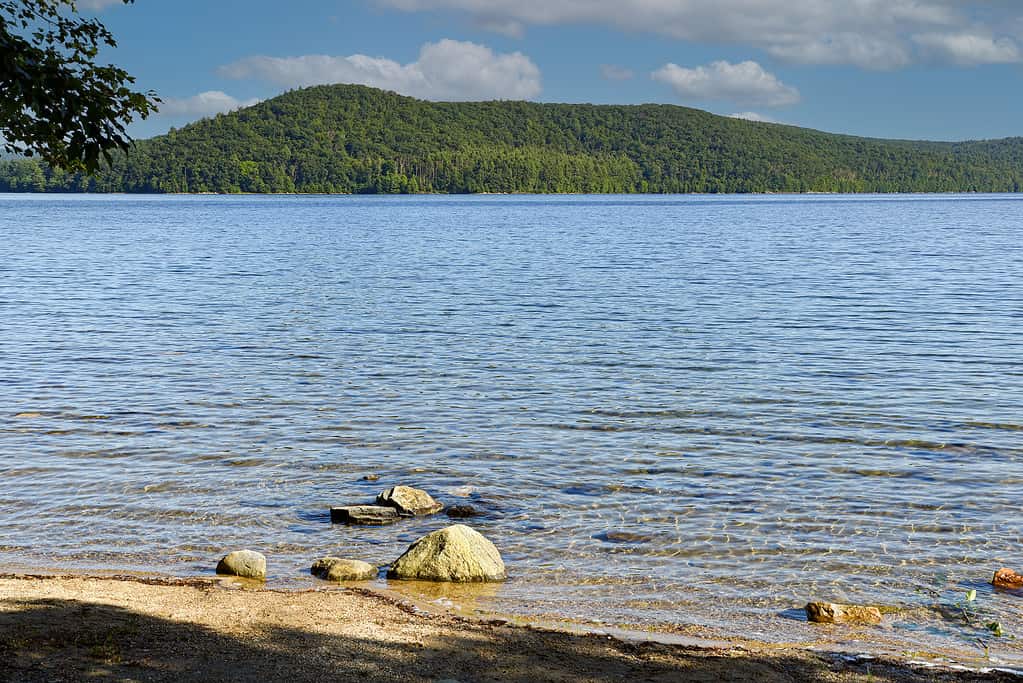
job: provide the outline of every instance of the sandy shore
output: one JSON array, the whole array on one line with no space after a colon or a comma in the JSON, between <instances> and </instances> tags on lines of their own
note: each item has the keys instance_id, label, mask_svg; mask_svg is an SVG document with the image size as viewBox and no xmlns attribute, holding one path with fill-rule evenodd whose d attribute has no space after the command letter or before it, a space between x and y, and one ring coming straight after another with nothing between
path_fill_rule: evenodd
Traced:
<instances>
[{"instance_id":1,"label":"sandy shore","mask_svg":"<svg viewBox=\"0 0 1023 683\"><path fill-rule=\"evenodd\" d=\"M1023 680L1010 675L939 672L890 661L851 661L838 655L740 643L716 649L616 640L605 635L568 633L516 626L498 621L481 622L450 615L424 613L387 596L357 590L333 589L297 592L228 588L213 580L132 579L9 576L0 579L0 681L289 681L514 681L844 681Z\"/></svg>"}]
</instances>

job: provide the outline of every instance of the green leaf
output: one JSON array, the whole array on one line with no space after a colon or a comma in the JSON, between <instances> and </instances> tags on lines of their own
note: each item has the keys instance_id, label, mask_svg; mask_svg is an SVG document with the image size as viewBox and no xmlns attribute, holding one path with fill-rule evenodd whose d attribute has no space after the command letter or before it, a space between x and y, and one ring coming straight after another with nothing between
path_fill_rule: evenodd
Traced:
<instances>
[{"instance_id":1,"label":"green leaf","mask_svg":"<svg viewBox=\"0 0 1023 683\"><path fill-rule=\"evenodd\" d=\"M991 622L986 624L986 628L991 631L994 636L999 637L1004 637L1004 631L1002 625L998 622Z\"/></svg>"}]
</instances>

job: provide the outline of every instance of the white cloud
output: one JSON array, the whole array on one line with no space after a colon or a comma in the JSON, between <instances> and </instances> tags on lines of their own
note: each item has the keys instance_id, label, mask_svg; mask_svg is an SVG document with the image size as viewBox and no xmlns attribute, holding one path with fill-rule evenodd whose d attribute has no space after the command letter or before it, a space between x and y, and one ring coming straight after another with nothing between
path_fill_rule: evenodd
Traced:
<instances>
[{"instance_id":1,"label":"white cloud","mask_svg":"<svg viewBox=\"0 0 1023 683\"><path fill-rule=\"evenodd\" d=\"M502 27L513 26L516 34L528 25L598 24L626 31L652 32L687 41L717 44L737 44L761 50L777 58L812 64L849 64L872 69L898 68L912 62L922 45L913 36L954 33L966 26L976 26L996 37L1012 33L1011 22L1020 18L1016 0L816 0L804 2L789 0L535 0L369 0L385 6L407 11L452 10L465 12L479 24L507 33ZM984 47L958 45L932 54L956 63L972 63L962 53L984 54ZM995 37L987 48L986 62L1006 58L1009 49L1002 38Z\"/></svg>"},{"instance_id":2,"label":"white cloud","mask_svg":"<svg viewBox=\"0 0 1023 683\"><path fill-rule=\"evenodd\" d=\"M973 33L927 33L913 36L913 40L933 56L943 61L947 61L966 66L985 64L1015 63L1021 61L1021 54L1018 44L1009 38L996 39L991 36Z\"/></svg>"},{"instance_id":3,"label":"white cloud","mask_svg":"<svg viewBox=\"0 0 1023 683\"><path fill-rule=\"evenodd\" d=\"M310 55L294 57L253 56L221 67L218 73L231 79L254 78L289 87L299 87L319 84L354 83L395 91L407 95L431 100L532 99L541 93L541 77L539 68L523 53L498 54L483 45L446 39L422 46L417 61L404 65L389 59L358 54L349 56Z\"/></svg>"},{"instance_id":4,"label":"white cloud","mask_svg":"<svg viewBox=\"0 0 1023 683\"><path fill-rule=\"evenodd\" d=\"M260 99L239 100L221 91L207 91L188 98L165 98L159 106L159 114L167 116L184 116L201 117L230 111L258 103Z\"/></svg>"},{"instance_id":5,"label":"white cloud","mask_svg":"<svg viewBox=\"0 0 1023 683\"><path fill-rule=\"evenodd\" d=\"M749 61L733 64L726 61L716 61L708 65L688 68L672 63L667 64L650 75L653 79L670 85L677 95L683 99L708 100L724 100L736 103L776 107L799 103L800 97L798 90L783 83L774 75L764 70L757 62Z\"/></svg>"},{"instance_id":6,"label":"white cloud","mask_svg":"<svg viewBox=\"0 0 1023 683\"><path fill-rule=\"evenodd\" d=\"M778 121L774 119L756 112L748 111L746 112L740 112L729 114L729 118L740 119L755 122L768 123L777 123Z\"/></svg>"},{"instance_id":7,"label":"white cloud","mask_svg":"<svg viewBox=\"0 0 1023 683\"><path fill-rule=\"evenodd\" d=\"M912 61L911 52L898 40L894 40L889 37L874 37L850 33L840 33L818 38L809 38L805 40L768 46L765 50L773 56L786 61L804 64L850 64L873 69L892 69L905 66Z\"/></svg>"},{"instance_id":8,"label":"white cloud","mask_svg":"<svg viewBox=\"0 0 1023 683\"><path fill-rule=\"evenodd\" d=\"M605 64L600 66L600 72L603 79L611 81L618 81L629 80L634 77L634 72L627 68L610 64Z\"/></svg>"}]
</instances>

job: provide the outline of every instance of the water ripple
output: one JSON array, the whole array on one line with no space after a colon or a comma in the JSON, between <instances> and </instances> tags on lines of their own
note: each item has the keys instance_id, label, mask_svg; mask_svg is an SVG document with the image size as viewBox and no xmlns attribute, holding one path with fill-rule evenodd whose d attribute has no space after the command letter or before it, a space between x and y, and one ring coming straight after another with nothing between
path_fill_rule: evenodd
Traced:
<instances>
[{"instance_id":1,"label":"water ripple","mask_svg":"<svg viewBox=\"0 0 1023 683\"><path fill-rule=\"evenodd\" d=\"M1009 197L520 198L0 197L5 256L0 261L0 563L192 572L209 570L226 547L255 547L270 553L276 581L305 581L310 558L339 551L386 565L419 535L448 522L442 516L383 529L347 529L329 525L329 505L371 501L379 488L400 482L424 486L452 505L468 498L483 513L472 522L500 545L514 576L486 604L512 611L648 624L692 623L784 639L810 638L797 620L769 621L811 597L883 602L934 616L933 597L921 585L954 592L984 581L1002 564L1021 567L1023 463L1023 252L1018 248L1021 200ZM1010 632L1023 633L1019 597L982 589L984 608ZM954 625L939 622L903 635L909 649L969 640Z\"/></svg>"}]
</instances>

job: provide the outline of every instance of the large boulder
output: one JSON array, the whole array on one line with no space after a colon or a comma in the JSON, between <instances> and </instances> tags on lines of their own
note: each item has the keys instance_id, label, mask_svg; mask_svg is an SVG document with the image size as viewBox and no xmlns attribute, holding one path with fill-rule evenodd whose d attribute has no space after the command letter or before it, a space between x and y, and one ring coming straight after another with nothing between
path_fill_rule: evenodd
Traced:
<instances>
[{"instance_id":1,"label":"large boulder","mask_svg":"<svg viewBox=\"0 0 1023 683\"><path fill-rule=\"evenodd\" d=\"M399 579L465 583L470 582L503 582L507 577L505 566L499 552L492 542L476 531L462 524L456 524L429 534L414 542L408 549L392 566L388 574L389 578Z\"/></svg>"},{"instance_id":2,"label":"large boulder","mask_svg":"<svg viewBox=\"0 0 1023 683\"><path fill-rule=\"evenodd\" d=\"M410 516L434 514L442 510L444 506L436 501L430 494L425 491L406 486L396 486L379 494L376 501L378 505L391 507L397 510L400 514Z\"/></svg>"},{"instance_id":3,"label":"large boulder","mask_svg":"<svg viewBox=\"0 0 1023 683\"><path fill-rule=\"evenodd\" d=\"M995 587L1013 590L1019 590L1023 589L1023 576L1008 568L1004 568L997 571L992 579L992 583Z\"/></svg>"},{"instance_id":4,"label":"large boulder","mask_svg":"<svg viewBox=\"0 0 1023 683\"><path fill-rule=\"evenodd\" d=\"M265 556L260 553L248 550L233 551L221 559L216 568L216 573L260 580L265 580L267 564Z\"/></svg>"},{"instance_id":5,"label":"large boulder","mask_svg":"<svg viewBox=\"0 0 1023 683\"><path fill-rule=\"evenodd\" d=\"M398 522L401 518L398 511L394 508L374 505L360 505L356 506L331 507L331 522L355 525L381 526Z\"/></svg>"},{"instance_id":6,"label":"large boulder","mask_svg":"<svg viewBox=\"0 0 1023 683\"><path fill-rule=\"evenodd\" d=\"M882 623L883 617L878 607L868 606L847 605L837 603L811 602L806 607L806 613L809 621L817 623L844 624L877 625Z\"/></svg>"},{"instance_id":7,"label":"large boulder","mask_svg":"<svg viewBox=\"0 0 1023 683\"><path fill-rule=\"evenodd\" d=\"M377 568L370 564L365 562L334 557L325 557L315 561L310 570L312 574L322 579L334 582L357 581L371 580L377 576Z\"/></svg>"}]
</instances>

